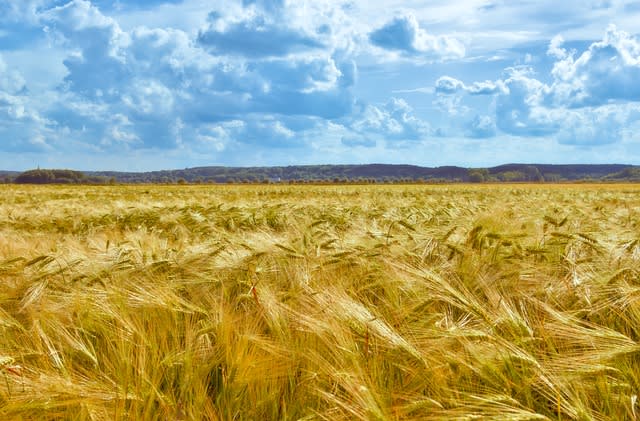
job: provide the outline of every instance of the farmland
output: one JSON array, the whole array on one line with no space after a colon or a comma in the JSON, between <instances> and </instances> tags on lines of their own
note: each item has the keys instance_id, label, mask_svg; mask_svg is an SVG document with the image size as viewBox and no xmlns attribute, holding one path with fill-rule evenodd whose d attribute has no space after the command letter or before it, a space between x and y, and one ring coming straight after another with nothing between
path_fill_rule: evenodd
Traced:
<instances>
[{"instance_id":1,"label":"farmland","mask_svg":"<svg viewBox=\"0 0 640 421\"><path fill-rule=\"evenodd\" d=\"M479 418L513 420L635 420L640 416L640 185L462 185L284 186L280 185L204 186L0 186L0 418L8 420L201 420L462 420Z\"/></svg>"}]
</instances>

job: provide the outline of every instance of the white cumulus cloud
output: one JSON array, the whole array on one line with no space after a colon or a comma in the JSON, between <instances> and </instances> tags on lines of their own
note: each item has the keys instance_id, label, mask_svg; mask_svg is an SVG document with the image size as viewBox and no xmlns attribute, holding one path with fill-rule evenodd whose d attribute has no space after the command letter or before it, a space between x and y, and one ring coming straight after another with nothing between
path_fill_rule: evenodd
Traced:
<instances>
[{"instance_id":1,"label":"white cumulus cloud","mask_svg":"<svg viewBox=\"0 0 640 421\"><path fill-rule=\"evenodd\" d=\"M574 53L569 53L559 47L555 38L550 48L559 59L554 65L552 74L555 79L554 86L554 101L559 104L566 104L573 107L600 105L616 100L635 101L640 101L640 40L624 31L619 30L612 24L607 30L602 40L591 44L587 50L583 52L576 58Z\"/></svg>"},{"instance_id":2,"label":"white cumulus cloud","mask_svg":"<svg viewBox=\"0 0 640 421\"><path fill-rule=\"evenodd\" d=\"M432 35L422 28L416 18L413 14L407 14L402 16L396 17L381 27L375 30L369 34L369 39L371 43L379 47L387 50L398 51L406 54L415 55L419 55L444 59L459 58L464 57L466 52L464 44L457 39L453 37L445 35Z\"/></svg>"}]
</instances>

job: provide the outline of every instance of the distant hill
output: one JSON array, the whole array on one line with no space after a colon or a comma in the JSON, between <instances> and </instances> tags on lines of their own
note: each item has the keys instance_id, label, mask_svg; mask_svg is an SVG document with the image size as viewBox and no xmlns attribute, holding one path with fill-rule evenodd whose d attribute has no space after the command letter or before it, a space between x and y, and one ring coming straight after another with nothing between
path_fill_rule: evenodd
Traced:
<instances>
[{"instance_id":1,"label":"distant hill","mask_svg":"<svg viewBox=\"0 0 640 421\"><path fill-rule=\"evenodd\" d=\"M103 184L107 182L107 178L93 175L92 176L88 176L82 172L65 169L39 169L30 170L23 172L12 178L12 182L18 184Z\"/></svg>"},{"instance_id":2,"label":"distant hill","mask_svg":"<svg viewBox=\"0 0 640 421\"><path fill-rule=\"evenodd\" d=\"M490 174L503 178L511 173L522 173L531 175L535 172L535 168L541 174L545 181L559 181L566 180L570 181L581 180L590 180L588 179L598 180L623 171L635 168L634 166L626 165L582 165L578 164L574 165L561 165L539 164L527 165L529 164L508 164L489 168Z\"/></svg>"},{"instance_id":3,"label":"distant hill","mask_svg":"<svg viewBox=\"0 0 640 421\"><path fill-rule=\"evenodd\" d=\"M20 174L19 172L11 171L6 171L0 170L0 183L8 183L13 182L14 179Z\"/></svg>"},{"instance_id":4,"label":"distant hill","mask_svg":"<svg viewBox=\"0 0 640 421\"><path fill-rule=\"evenodd\" d=\"M621 181L619 180L627 181L631 181L640 182L640 167L627 167L615 173L610 174L604 177L605 180L616 181Z\"/></svg>"},{"instance_id":5,"label":"distant hill","mask_svg":"<svg viewBox=\"0 0 640 421\"><path fill-rule=\"evenodd\" d=\"M0 171L0 181L22 183L53 183L100 184L112 182L127 183L262 183L266 182L297 183L329 182L336 183L381 183L424 182L429 183L452 182L571 182L582 181L607 182L640 182L640 166L624 165L560 165L538 164L508 164L487 168L466 168L454 166L432 167L423 167L411 165L368 164L364 165L316 165L260 167L227 167L217 166L145 172L117 172L113 171L81 172L66 170L32 170L21 173L4 171Z\"/></svg>"},{"instance_id":6,"label":"distant hill","mask_svg":"<svg viewBox=\"0 0 640 421\"><path fill-rule=\"evenodd\" d=\"M259 167L199 167L180 170L172 170L137 173L115 172L94 172L89 174L116 178L119 182L161 182L174 181L182 179L188 182L194 182L198 181L223 183L230 182L262 182L266 181L295 182L327 181L336 182L354 181L375 182L442 178L442 181L463 181L467 176L469 170L459 167L448 167L430 168L408 165L366 164L368 165L323 165Z\"/></svg>"},{"instance_id":7,"label":"distant hill","mask_svg":"<svg viewBox=\"0 0 640 421\"><path fill-rule=\"evenodd\" d=\"M370 182L493 182L537 182L586 181L640 181L640 167L628 165L560 165L538 164L507 164L489 168L466 168L453 166L433 167L423 167L411 165L367 164L365 165L316 165L260 167L198 167L179 170L172 170L145 172L92 172L87 175L115 178L118 182L131 183L153 182L168 183L180 181L189 182L241 183L246 182Z\"/></svg>"}]
</instances>

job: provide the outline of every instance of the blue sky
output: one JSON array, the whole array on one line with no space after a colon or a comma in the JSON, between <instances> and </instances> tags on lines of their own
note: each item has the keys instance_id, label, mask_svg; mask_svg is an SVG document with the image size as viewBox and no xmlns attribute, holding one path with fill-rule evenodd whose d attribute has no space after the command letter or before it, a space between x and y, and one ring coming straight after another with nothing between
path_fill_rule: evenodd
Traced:
<instances>
[{"instance_id":1,"label":"blue sky","mask_svg":"<svg viewBox=\"0 0 640 421\"><path fill-rule=\"evenodd\" d=\"M422 165L489 166L507 162L548 163L640 163L640 27L640 7L637 1L615 0L551 1L464 0L454 1L404 0L120 0L0 0L0 169L21 170L37 166L134 171L212 165L283 165L333 163L406 163Z\"/></svg>"}]
</instances>

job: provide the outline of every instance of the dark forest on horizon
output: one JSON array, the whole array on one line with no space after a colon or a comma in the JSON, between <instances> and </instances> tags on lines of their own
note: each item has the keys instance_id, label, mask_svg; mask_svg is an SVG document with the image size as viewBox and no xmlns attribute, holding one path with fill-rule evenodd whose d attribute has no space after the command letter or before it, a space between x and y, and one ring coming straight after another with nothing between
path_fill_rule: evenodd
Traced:
<instances>
[{"instance_id":1,"label":"dark forest on horizon","mask_svg":"<svg viewBox=\"0 0 640 421\"><path fill-rule=\"evenodd\" d=\"M165 184L198 184L207 183L230 184L280 183L288 184L325 183L343 184L352 183L370 184L377 183L416 183L493 182L640 182L640 166L624 165L562 165L540 164L509 164L486 168L467 168L454 166L432 167L424 167L409 165L375 164L364 165L321 165L254 167L224 167L218 166L143 172L93 171L84 172L65 169L35 169L22 172L0 171L0 180L4 183L29 184L114 184L118 183L131 184L142 183Z\"/></svg>"}]
</instances>

